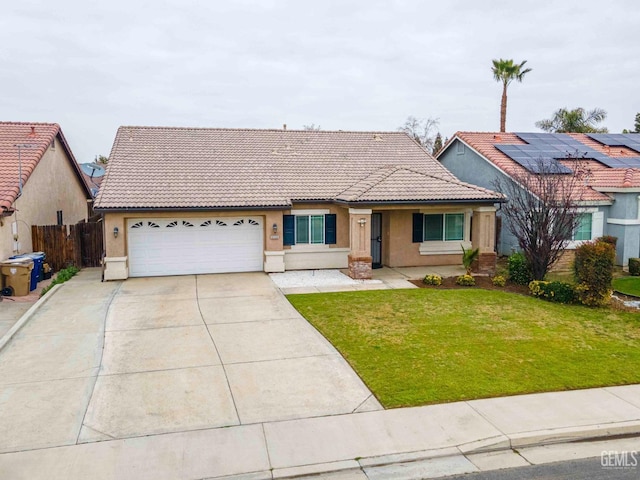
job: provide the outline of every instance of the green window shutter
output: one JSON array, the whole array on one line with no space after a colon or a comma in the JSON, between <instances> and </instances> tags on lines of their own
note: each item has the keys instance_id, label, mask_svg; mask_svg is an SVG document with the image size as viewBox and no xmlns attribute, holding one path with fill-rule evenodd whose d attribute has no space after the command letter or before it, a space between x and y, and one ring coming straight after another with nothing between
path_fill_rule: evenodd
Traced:
<instances>
[{"instance_id":1,"label":"green window shutter","mask_svg":"<svg viewBox=\"0 0 640 480\"><path fill-rule=\"evenodd\" d=\"M423 240L423 221L424 215L420 213L413 213L413 222L412 243L421 243Z\"/></svg>"},{"instance_id":2,"label":"green window shutter","mask_svg":"<svg viewBox=\"0 0 640 480\"><path fill-rule=\"evenodd\" d=\"M424 220L424 241L443 241L443 214L426 214Z\"/></svg>"},{"instance_id":3,"label":"green window shutter","mask_svg":"<svg viewBox=\"0 0 640 480\"><path fill-rule=\"evenodd\" d=\"M325 226L324 224L325 232L325 244L337 244L336 219L336 214L326 214L325 217Z\"/></svg>"},{"instance_id":4,"label":"green window shutter","mask_svg":"<svg viewBox=\"0 0 640 480\"><path fill-rule=\"evenodd\" d=\"M283 215L283 245L295 245L295 215Z\"/></svg>"}]
</instances>

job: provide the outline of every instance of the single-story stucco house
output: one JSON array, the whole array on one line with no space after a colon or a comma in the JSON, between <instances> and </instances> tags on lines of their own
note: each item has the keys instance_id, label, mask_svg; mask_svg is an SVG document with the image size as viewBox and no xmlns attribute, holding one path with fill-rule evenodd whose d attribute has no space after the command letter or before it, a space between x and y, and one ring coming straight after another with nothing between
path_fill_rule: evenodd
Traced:
<instances>
[{"instance_id":1,"label":"single-story stucco house","mask_svg":"<svg viewBox=\"0 0 640 480\"><path fill-rule=\"evenodd\" d=\"M640 134L577 134L457 132L449 141L437 156L438 160L461 180L474 183L487 188L493 188L496 178L508 176L529 168L533 162L543 159L550 162L559 162L562 166L570 169L575 158L579 158L589 173L582 187L581 214L580 225L566 248L572 250L581 243L606 235L617 237L616 263L627 266L629 258L640 257ZM506 222L498 221L497 252L502 255L508 255L519 248L517 241L510 231Z\"/></svg>"},{"instance_id":2,"label":"single-story stucco house","mask_svg":"<svg viewBox=\"0 0 640 480\"><path fill-rule=\"evenodd\" d=\"M124 279L128 277L254 271L277 272L299 269L347 268L354 278L369 278L373 267L461 264L461 245L481 249L480 269L491 270L495 265L494 240L495 204L503 198L492 190L461 182L404 132L376 132L314 131L143 127L123 126L118 130L95 207L105 215L105 279Z\"/></svg>"},{"instance_id":3,"label":"single-story stucco house","mask_svg":"<svg viewBox=\"0 0 640 480\"><path fill-rule=\"evenodd\" d=\"M51 123L0 122L0 261L14 254L32 252L32 225L74 224L87 219L92 200L92 195L59 125Z\"/></svg>"}]
</instances>

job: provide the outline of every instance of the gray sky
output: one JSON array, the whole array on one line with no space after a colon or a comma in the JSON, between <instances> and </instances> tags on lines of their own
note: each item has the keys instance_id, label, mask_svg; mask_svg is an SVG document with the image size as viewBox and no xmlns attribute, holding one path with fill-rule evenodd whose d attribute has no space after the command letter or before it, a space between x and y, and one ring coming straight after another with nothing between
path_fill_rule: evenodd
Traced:
<instances>
[{"instance_id":1,"label":"gray sky","mask_svg":"<svg viewBox=\"0 0 640 480\"><path fill-rule=\"evenodd\" d=\"M265 128L299 128L312 122L324 129L395 130L410 116L439 118L442 136L450 136L458 130L498 131L501 88L490 72L492 58L511 58L532 68L523 83L510 85L507 124L508 131L536 131L535 121L548 117L560 107L604 108L609 114L604 124L614 133L633 126L634 116L640 109L640 3L636 0L584 1L423 1L341 0L307 1L261 0L157 1L23 0L3 6L0 18L0 83L3 92L1 120L59 122L79 162L91 161L97 153L108 156L118 125L145 125Z\"/></svg>"}]
</instances>

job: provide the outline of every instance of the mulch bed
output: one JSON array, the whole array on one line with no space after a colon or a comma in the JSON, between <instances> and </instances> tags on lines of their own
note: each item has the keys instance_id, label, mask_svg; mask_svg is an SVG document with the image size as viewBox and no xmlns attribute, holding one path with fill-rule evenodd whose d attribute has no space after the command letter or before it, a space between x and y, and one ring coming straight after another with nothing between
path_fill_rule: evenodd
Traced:
<instances>
[{"instance_id":1,"label":"mulch bed","mask_svg":"<svg viewBox=\"0 0 640 480\"><path fill-rule=\"evenodd\" d=\"M528 286L519 285L508 282L504 287L494 286L491 277L485 276L474 276L476 284L475 286L465 286L457 285L456 282L457 277L442 277L442 285L438 286L424 284L422 280L411 280L409 281L420 288L441 289L471 289L476 288L492 290L498 290L525 295L530 295Z\"/></svg>"}]
</instances>

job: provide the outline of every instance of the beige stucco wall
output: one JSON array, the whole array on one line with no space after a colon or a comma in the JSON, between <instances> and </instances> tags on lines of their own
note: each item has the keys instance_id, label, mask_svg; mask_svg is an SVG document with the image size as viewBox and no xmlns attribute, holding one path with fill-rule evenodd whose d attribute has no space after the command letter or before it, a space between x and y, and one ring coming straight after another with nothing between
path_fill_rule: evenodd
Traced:
<instances>
[{"instance_id":1,"label":"beige stucco wall","mask_svg":"<svg viewBox=\"0 0 640 480\"><path fill-rule=\"evenodd\" d=\"M383 239L382 250L383 265L393 267L442 265L456 265L462 263L461 243L466 243L467 247L472 246L466 242L452 242L452 250L460 250L460 254L433 254L425 255L420 252L420 243L412 243L413 213L447 213L464 212L468 215L477 206L466 205L457 207L432 206L418 209L384 210L373 210L382 213L382 234ZM475 230L480 228L480 218L475 214L473 226ZM493 252L493 240L487 240L490 244L482 246ZM483 234L486 228L493 232L493 225L482 228ZM486 219L493 219L495 215L486 213ZM488 235L483 238L493 238Z\"/></svg>"},{"instance_id":2,"label":"beige stucco wall","mask_svg":"<svg viewBox=\"0 0 640 480\"><path fill-rule=\"evenodd\" d=\"M12 223L17 221L20 247L20 253L32 252L31 225L52 225L57 223L56 211L62 210L64 224L73 224L87 219L88 209L86 193L72 167L63 147L56 138L54 148L49 147L23 187L23 194L15 203L16 212L12 216L3 218L0 224L0 260L15 254L13 247ZM16 170L16 183L18 179L18 174Z\"/></svg>"},{"instance_id":3,"label":"beige stucco wall","mask_svg":"<svg viewBox=\"0 0 640 480\"><path fill-rule=\"evenodd\" d=\"M180 212L128 212L124 213L118 212L108 212L104 214L105 236L105 249L107 257L123 257L127 255L127 244L126 225L128 219L139 218L202 218L215 216L216 218L249 216L261 218L265 227L264 244L264 249L268 251L282 251L282 211L249 210L227 211L213 211L193 212L188 211ZM272 226L275 222L279 228L275 236L272 232ZM116 226L120 234L115 239L113 232Z\"/></svg>"}]
</instances>

